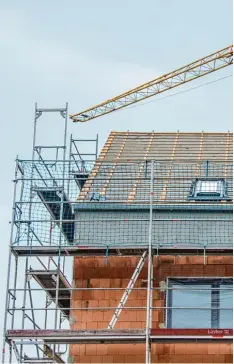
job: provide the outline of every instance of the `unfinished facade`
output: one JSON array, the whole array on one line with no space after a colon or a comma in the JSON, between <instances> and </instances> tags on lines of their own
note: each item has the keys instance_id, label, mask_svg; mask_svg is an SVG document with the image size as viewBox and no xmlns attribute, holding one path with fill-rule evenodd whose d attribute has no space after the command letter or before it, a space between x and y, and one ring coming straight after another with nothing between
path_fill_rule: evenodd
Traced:
<instances>
[{"instance_id":1,"label":"unfinished facade","mask_svg":"<svg viewBox=\"0 0 234 364\"><path fill-rule=\"evenodd\" d=\"M70 362L77 363L169 363L232 362L232 137L232 133L130 133L112 132L98 157L97 152L97 139L89 140L94 150L83 152L78 148L84 141L71 138L69 149L66 144L67 109L35 109L35 128L32 160L17 160L16 169L6 306L3 362L40 363ZM59 112L65 123L64 145L51 147L36 145L36 126L40 117L48 112ZM54 152L54 158L44 157L47 148Z\"/></svg>"},{"instance_id":2,"label":"unfinished facade","mask_svg":"<svg viewBox=\"0 0 234 364\"><path fill-rule=\"evenodd\" d=\"M78 330L122 329L132 331L146 329L148 318L151 335L157 338L151 338L151 362L232 362L231 343L195 343L203 333L202 329L232 329L232 257L227 255L232 245L232 135L228 133L128 133L112 132L109 137L91 173L78 198L78 203L74 206L75 214L75 239L78 244L90 246L103 246L106 250L106 257L76 257L74 263L74 273L75 287L81 287L85 290L73 292L72 301L73 307L88 309L75 314L73 329ZM137 341L132 344L113 344L73 345L70 351L76 362L145 362L146 345ZM152 266L150 308L147 314L147 286L149 282L148 259L143 253L150 237L152 250ZM216 187L220 182L225 190L225 195L220 196ZM133 290L127 288L133 276L134 282ZM145 263L140 264L140 253ZM134 271L138 265L138 270L134 278ZM116 256L108 256L113 253L116 249ZM152 203L152 211L148 208ZM163 334L168 338L163 340ZM196 336L191 339L191 334Z\"/></svg>"}]
</instances>

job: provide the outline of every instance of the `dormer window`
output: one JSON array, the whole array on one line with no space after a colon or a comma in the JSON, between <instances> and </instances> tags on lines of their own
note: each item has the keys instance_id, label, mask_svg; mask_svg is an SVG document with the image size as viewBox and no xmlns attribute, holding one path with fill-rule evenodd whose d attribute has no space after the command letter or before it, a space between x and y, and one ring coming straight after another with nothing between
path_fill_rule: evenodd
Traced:
<instances>
[{"instance_id":1,"label":"dormer window","mask_svg":"<svg viewBox=\"0 0 234 364\"><path fill-rule=\"evenodd\" d=\"M227 198L227 184L224 179L206 178L199 178L201 179L196 179L193 183L191 187L191 191L189 197L190 200L211 201L218 200L222 200Z\"/></svg>"}]
</instances>

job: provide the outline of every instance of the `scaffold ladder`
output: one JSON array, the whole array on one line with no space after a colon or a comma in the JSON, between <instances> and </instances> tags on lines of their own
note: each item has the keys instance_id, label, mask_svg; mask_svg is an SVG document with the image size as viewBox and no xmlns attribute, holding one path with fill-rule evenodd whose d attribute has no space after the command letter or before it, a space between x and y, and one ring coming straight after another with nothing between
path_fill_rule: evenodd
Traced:
<instances>
[{"instance_id":1,"label":"scaffold ladder","mask_svg":"<svg viewBox=\"0 0 234 364\"><path fill-rule=\"evenodd\" d=\"M137 265L131 278L127 287L113 316L109 324L107 329L113 329L118 319L127 300L130 294L133 287L134 287L135 283L138 278L141 271L144 265L145 260L147 253L147 251L145 251L142 255Z\"/></svg>"}]
</instances>

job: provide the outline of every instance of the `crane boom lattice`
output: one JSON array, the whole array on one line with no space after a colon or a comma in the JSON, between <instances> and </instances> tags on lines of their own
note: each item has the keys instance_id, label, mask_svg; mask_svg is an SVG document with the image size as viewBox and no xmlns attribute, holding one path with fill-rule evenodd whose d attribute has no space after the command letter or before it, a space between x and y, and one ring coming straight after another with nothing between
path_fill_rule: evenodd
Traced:
<instances>
[{"instance_id":1,"label":"crane boom lattice","mask_svg":"<svg viewBox=\"0 0 234 364\"><path fill-rule=\"evenodd\" d=\"M233 45L229 46L196 61L186 65L172 72L163 75L149 82L143 84L120 95L111 99L109 99L93 107L87 109L81 112L70 115L70 118L75 122L86 122L90 120L112 112L118 110L166 91L218 70L223 68L233 63Z\"/></svg>"}]
</instances>

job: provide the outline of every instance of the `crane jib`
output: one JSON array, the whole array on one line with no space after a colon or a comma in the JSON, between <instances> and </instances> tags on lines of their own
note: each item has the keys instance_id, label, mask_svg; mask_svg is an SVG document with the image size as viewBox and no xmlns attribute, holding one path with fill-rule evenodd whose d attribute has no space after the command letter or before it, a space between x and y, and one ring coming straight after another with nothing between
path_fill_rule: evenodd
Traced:
<instances>
[{"instance_id":1,"label":"crane jib","mask_svg":"<svg viewBox=\"0 0 234 364\"><path fill-rule=\"evenodd\" d=\"M97 105L77 113L70 115L70 118L75 122L86 122L92 119L105 115L141 101L179 86L228 66L233 63L233 45L231 45L196 61L186 65L176 70L163 75L155 79L141 85L122 94L111 99L109 99Z\"/></svg>"}]
</instances>

